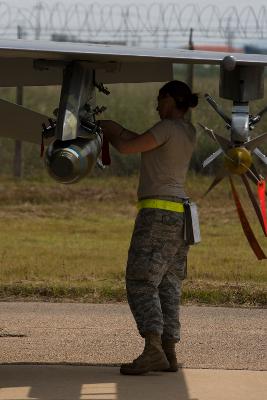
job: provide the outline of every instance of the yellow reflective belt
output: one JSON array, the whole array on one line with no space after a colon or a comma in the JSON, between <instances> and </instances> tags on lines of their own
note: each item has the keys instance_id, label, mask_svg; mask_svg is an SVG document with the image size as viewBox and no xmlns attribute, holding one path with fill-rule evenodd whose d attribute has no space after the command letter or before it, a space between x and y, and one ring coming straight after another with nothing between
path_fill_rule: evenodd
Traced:
<instances>
[{"instance_id":1,"label":"yellow reflective belt","mask_svg":"<svg viewBox=\"0 0 267 400\"><path fill-rule=\"evenodd\" d=\"M165 200L155 199L145 199L138 201L138 202L137 206L138 210L145 208L151 208L156 209L154 208L165 210L177 212L181 212L180 213L184 212L184 207L182 203L179 203Z\"/></svg>"}]
</instances>

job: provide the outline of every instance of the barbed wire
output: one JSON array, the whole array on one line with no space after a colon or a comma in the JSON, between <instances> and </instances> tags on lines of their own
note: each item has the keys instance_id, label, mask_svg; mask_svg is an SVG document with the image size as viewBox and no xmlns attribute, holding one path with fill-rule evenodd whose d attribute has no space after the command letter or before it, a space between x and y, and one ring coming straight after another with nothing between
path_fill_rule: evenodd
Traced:
<instances>
[{"instance_id":1,"label":"barbed wire","mask_svg":"<svg viewBox=\"0 0 267 400\"><path fill-rule=\"evenodd\" d=\"M21 27L25 37L38 39L42 38L51 39L51 35L61 35L69 38L89 41L121 41L129 44L142 45L149 42L155 45L162 45L169 46L188 36L190 28L194 28L194 36L200 38L225 40L231 36L240 39L260 39L267 38L267 6L263 5L256 9L251 6L247 6L242 9L232 6L222 10L212 4L201 8L196 4L189 4L182 7L175 3L142 5L131 4L127 5L90 3L85 5L79 3L67 6L60 2L50 5L40 1L36 6L29 8L19 8L11 7L6 1L0 1L0 37L17 38L17 26Z\"/></svg>"}]
</instances>

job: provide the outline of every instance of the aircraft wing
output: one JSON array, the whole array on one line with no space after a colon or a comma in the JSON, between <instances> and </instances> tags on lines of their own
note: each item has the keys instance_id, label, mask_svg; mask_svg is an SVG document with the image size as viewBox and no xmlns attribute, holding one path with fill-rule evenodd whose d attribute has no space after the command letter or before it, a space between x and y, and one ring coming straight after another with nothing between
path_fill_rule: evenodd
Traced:
<instances>
[{"instance_id":1,"label":"aircraft wing","mask_svg":"<svg viewBox=\"0 0 267 400\"><path fill-rule=\"evenodd\" d=\"M0 136L10 138L22 140L40 145L42 137L41 135L43 123L48 123L49 116L44 115L1 99L0 100L0 117L1 123ZM48 138L45 142L45 144L48 144L50 140Z\"/></svg>"},{"instance_id":2,"label":"aircraft wing","mask_svg":"<svg viewBox=\"0 0 267 400\"><path fill-rule=\"evenodd\" d=\"M0 40L0 86L16 86L21 85L28 86L51 85L62 84L62 70L65 64L75 60L92 62L92 68L96 70L96 79L104 83L142 82L165 81L172 79L172 65L176 63L211 64L219 64L228 53L199 51L180 49L149 49L123 46L99 45L80 43L57 42L36 40L32 41L19 39L15 40ZM238 64L267 65L267 55L232 53Z\"/></svg>"}]
</instances>

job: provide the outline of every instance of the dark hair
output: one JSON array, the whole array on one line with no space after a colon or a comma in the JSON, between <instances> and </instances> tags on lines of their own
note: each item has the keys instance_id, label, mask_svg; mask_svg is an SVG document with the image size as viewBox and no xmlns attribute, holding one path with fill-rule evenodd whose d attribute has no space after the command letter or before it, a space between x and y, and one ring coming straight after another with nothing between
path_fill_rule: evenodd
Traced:
<instances>
[{"instance_id":1,"label":"dark hair","mask_svg":"<svg viewBox=\"0 0 267 400\"><path fill-rule=\"evenodd\" d=\"M193 93L187 84L181 81L175 80L174 80L167 83L159 90L159 94L160 96L164 96L168 94L172 97L173 97L176 103L176 107L183 110L187 111L189 107L193 108L197 106L198 102L198 95L195 93Z\"/></svg>"}]
</instances>

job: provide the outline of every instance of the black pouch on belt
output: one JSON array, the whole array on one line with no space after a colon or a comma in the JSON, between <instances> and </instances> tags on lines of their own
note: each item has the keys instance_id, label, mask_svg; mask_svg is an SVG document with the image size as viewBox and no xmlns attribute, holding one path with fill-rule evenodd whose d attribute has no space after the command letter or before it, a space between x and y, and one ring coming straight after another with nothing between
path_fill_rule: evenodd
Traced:
<instances>
[{"instance_id":1,"label":"black pouch on belt","mask_svg":"<svg viewBox=\"0 0 267 400\"><path fill-rule=\"evenodd\" d=\"M187 244L191 245L199 243L201 241L200 230L199 222L198 213L197 207L195 203L188 201L187 200L184 204L185 221L184 230L184 238Z\"/></svg>"}]
</instances>

